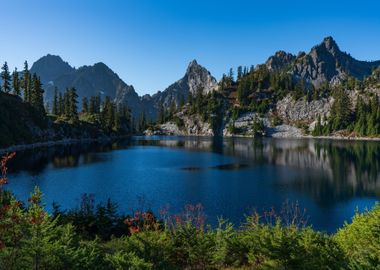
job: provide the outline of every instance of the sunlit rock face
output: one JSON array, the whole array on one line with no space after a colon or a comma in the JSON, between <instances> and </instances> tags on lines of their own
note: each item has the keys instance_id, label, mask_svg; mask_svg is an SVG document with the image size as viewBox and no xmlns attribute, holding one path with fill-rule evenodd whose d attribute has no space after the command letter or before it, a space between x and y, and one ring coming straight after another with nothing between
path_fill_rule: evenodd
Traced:
<instances>
[{"instance_id":1,"label":"sunlit rock face","mask_svg":"<svg viewBox=\"0 0 380 270\"><path fill-rule=\"evenodd\" d=\"M164 107L170 107L171 104L179 105L182 99L185 101L187 100L189 93L196 95L200 91L205 94L217 89L217 81L206 68L198 64L196 60L192 60L189 64L185 74L182 78L171 85L162 92L158 92L158 93L152 96L155 104L160 104L161 102Z\"/></svg>"}]
</instances>

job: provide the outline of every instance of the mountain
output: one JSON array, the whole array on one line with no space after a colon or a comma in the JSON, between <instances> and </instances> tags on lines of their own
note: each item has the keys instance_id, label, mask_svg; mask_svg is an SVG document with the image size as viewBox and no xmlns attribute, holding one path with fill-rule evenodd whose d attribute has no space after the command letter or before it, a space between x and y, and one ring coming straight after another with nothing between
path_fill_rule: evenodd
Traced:
<instances>
[{"instance_id":1,"label":"mountain","mask_svg":"<svg viewBox=\"0 0 380 270\"><path fill-rule=\"evenodd\" d=\"M106 65L103 63L97 63L91 66L83 66L77 69L71 67L68 63L63 61L61 57L48 54L34 63L31 68L31 72L39 75L44 86L45 94L45 101L51 103L54 93L54 88L57 87L60 91L64 91L66 88L75 87L80 100L84 97L99 95L103 97L108 96L114 98L121 93L128 100L128 104L132 110L140 111L139 105L140 99L132 86L127 84L114 72Z\"/></svg>"},{"instance_id":2,"label":"mountain","mask_svg":"<svg viewBox=\"0 0 380 270\"><path fill-rule=\"evenodd\" d=\"M189 64L185 74L182 78L166 88L163 92L159 92L153 96L155 103L162 103L166 107L170 106L170 104L174 102L178 106L180 103L181 99L187 100L189 93L191 93L194 95L200 91L205 94L217 89L217 81L210 73L207 69L198 64L196 60L192 60Z\"/></svg>"},{"instance_id":3,"label":"mountain","mask_svg":"<svg viewBox=\"0 0 380 270\"><path fill-rule=\"evenodd\" d=\"M217 88L217 82L207 69L198 64L194 59L189 65L184 76L161 92L160 91L152 96L148 95L138 96L133 86L127 84L113 71L108 66L103 63L97 63L91 66L83 66L76 69L72 67L60 57L48 54L34 63L31 68L31 72L38 74L41 78L45 92L45 101L51 104L56 86L61 92L70 87L75 87L80 100L84 97L94 96L99 94L103 97L108 96L115 100L117 104L127 104L135 117L139 117L143 111L151 119L156 119L158 110L161 103L165 106L169 107L173 101L178 106L182 98L186 100L190 92L193 94L200 90L207 93Z\"/></svg>"},{"instance_id":4,"label":"mountain","mask_svg":"<svg viewBox=\"0 0 380 270\"><path fill-rule=\"evenodd\" d=\"M269 57L265 64L267 67L269 71L274 71L279 70L293 62L296 58L293 54L289 53L286 52L281 50L276 52L275 55Z\"/></svg>"},{"instance_id":5,"label":"mountain","mask_svg":"<svg viewBox=\"0 0 380 270\"><path fill-rule=\"evenodd\" d=\"M217 89L217 81L206 68L198 64L196 60L192 60L189 64L183 77L169 86L163 91L159 91L152 96L146 95L141 98L141 110L145 112L149 118L156 119L160 105L162 104L165 108L169 108L173 104L179 106L182 100L186 102L190 93L194 95L200 91L205 94ZM124 102L124 98L117 97L116 99L120 102Z\"/></svg>"},{"instance_id":6,"label":"mountain","mask_svg":"<svg viewBox=\"0 0 380 270\"><path fill-rule=\"evenodd\" d=\"M61 91L68 87L75 87L80 98L96 95L109 96L119 104L127 104L131 109L134 116L139 117L143 111L149 119L156 119L161 104L167 108L174 104L179 105L182 100L186 101L189 93L195 94L199 91L206 93L217 89L218 83L206 68L198 64L196 60L190 62L183 77L169 86L163 91L159 91L153 95L138 96L133 86L127 84L113 71L103 63L97 63L91 66L83 66L79 68L74 68L62 60L61 57L48 54L35 62L31 68L31 72L37 73L41 78L44 85L46 101L50 103L53 97L54 88L58 87ZM290 74L294 81L302 79L318 88L327 82L332 85L338 84L349 77L353 77L359 80L369 76L375 68L380 65L380 61L367 62L357 60L347 53L342 52L332 37L325 37L321 43L313 47L308 53L302 52L296 55L279 50L264 63L269 72L277 72ZM264 65L258 65L257 69Z\"/></svg>"},{"instance_id":7,"label":"mountain","mask_svg":"<svg viewBox=\"0 0 380 270\"><path fill-rule=\"evenodd\" d=\"M269 57L265 64L270 71L278 70L283 70L291 74L296 79L303 79L308 82L313 84L317 88L326 82L334 85L339 83L349 77L353 77L359 80L362 80L370 75L374 69L380 65L380 61L376 61L370 62L357 60L345 52L342 52L335 41L332 37L326 37L321 43L313 47L309 53L301 53L297 56L281 51L277 52L274 56Z\"/></svg>"},{"instance_id":8,"label":"mountain","mask_svg":"<svg viewBox=\"0 0 380 270\"><path fill-rule=\"evenodd\" d=\"M68 64L69 63L63 61L61 57L59 56L49 54L37 60L32 66L31 69L32 74L33 72L37 73L40 77L42 81L42 82L47 83L54 80L58 77L64 74L67 74L72 72L76 70Z\"/></svg>"}]
</instances>

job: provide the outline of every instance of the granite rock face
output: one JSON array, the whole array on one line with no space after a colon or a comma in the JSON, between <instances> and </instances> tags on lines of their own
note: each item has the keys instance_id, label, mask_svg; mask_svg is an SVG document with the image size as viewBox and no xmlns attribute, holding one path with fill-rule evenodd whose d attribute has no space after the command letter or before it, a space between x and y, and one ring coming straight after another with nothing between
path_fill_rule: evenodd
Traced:
<instances>
[{"instance_id":1,"label":"granite rock face","mask_svg":"<svg viewBox=\"0 0 380 270\"><path fill-rule=\"evenodd\" d=\"M356 60L349 54L341 51L334 39L331 37L326 37L321 43L313 47L309 53L300 52L297 56L281 51L276 52L273 56L269 57L265 64L269 71L279 71L288 73L296 80L302 79L317 88L326 83L333 85L338 84L350 76L360 80L370 75L373 69L380 65L380 61L369 62Z\"/></svg>"},{"instance_id":2,"label":"granite rock face","mask_svg":"<svg viewBox=\"0 0 380 270\"><path fill-rule=\"evenodd\" d=\"M370 62L356 60L350 55L340 50L335 40L331 37L327 37L318 45L313 47L308 54L302 54L296 58L291 70L291 74L297 78L302 78L306 81L313 84L317 88L326 82L330 84L335 85L341 82L349 76L361 80L367 76L369 76L374 68L380 65L380 61Z\"/></svg>"},{"instance_id":3,"label":"granite rock face","mask_svg":"<svg viewBox=\"0 0 380 270\"><path fill-rule=\"evenodd\" d=\"M275 55L269 57L265 64L267 67L269 71L275 71L279 70L292 63L296 58L295 56L289 53L287 53L284 51L277 51L275 54Z\"/></svg>"},{"instance_id":4,"label":"granite rock face","mask_svg":"<svg viewBox=\"0 0 380 270\"><path fill-rule=\"evenodd\" d=\"M302 121L310 123L316 120L319 116L322 118L328 116L333 102L332 98L327 99L325 98L319 100L315 100L308 102L304 99L300 99L296 101L289 95L283 99L277 102L276 107L277 114L286 122L295 122Z\"/></svg>"},{"instance_id":5,"label":"granite rock face","mask_svg":"<svg viewBox=\"0 0 380 270\"><path fill-rule=\"evenodd\" d=\"M205 94L217 89L217 83L216 79L212 76L208 70L202 66L198 64L196 60L193 60L188 66L185 74L182 78L166 88L163 92L159 92L151 97L157 105L162 103L164 107L169 107L173 103L179 105L182 99L186 101L188 97L189 93L196 95L200 91Z\"/></svg>"}]
</instances>

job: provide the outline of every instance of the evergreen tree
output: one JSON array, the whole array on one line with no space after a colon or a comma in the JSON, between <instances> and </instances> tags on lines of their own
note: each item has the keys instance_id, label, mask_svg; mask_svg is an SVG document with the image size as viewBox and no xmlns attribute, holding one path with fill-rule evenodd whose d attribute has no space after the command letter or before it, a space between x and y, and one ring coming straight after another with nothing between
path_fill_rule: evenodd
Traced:
<instances>
[{"instance_id":1,"label":"evergreen tree","mask_svg":"<svg viewBox=\"0 0 380 270\"><path fill-rule=\"evenodd\" d=\"M380 107L379 101L377 96L374 96L370 101L369 107L370 111L367 117L367 124L368 122L367 131L367 135L376 135L380 134L380 120L379 115L380 117L380 112L379 105Z\"/></svg>"},{"instance_id":2,"label":"evergreen tree","mask_svg":"<svg viewBox=\"0 0 380 270\"><path fill-rule=\"evenodd\" d=\"M58 99L58 106L57 115L63 115L65 110L65 106L64 99L61 92L59 92Z\"/></svg>"},{"instance_id":3,"label":"evergreen tree","mask_svg":"<svg viewBox=\"0 0 380 270\"><path fill-rule=\"evenodd\" d=\"M82 111L83 113L87 113L89 112L88 101L87 97L83 97L82 102Z\"/></svg>"},{"instance_id":4,"label":"evergreen tree","mask_svg":"<svg viewBox=\"0 0 380 270\"><path fill-rule=\"evenodd\" d=\"M367 121L366 117L367 111L367 107L362 98L362 97L359 96L357 100L355 111L355 120L354 131L360 135L363 136L367 135L366 134L366 127Z\"/></svg>"},{"instance_id":5,"label":"evergreen tree","mask_svg":"<svg viewBox=\"0 0 380 270\"><path fill-rule=\"evenodd\" d=\"M20 94L20 83L19 76L18 72L16 67L12 74L12 85L13 91L15 95L20 96L21 92Z\"/></svg>"},{"instance_id":6,"label":"evergreen tree","mask_svg":"<svg viewBox=\"0 0 380 270\"><path fill-rule=\"evenodd\" d=\"M102 125L104 129L111 130L114 128L115 120L115 107L111 100L109 96L108 95L105 99L103 109L101 115L101 119Z\"/></svg>"},{"instance_id":7,"label":"evergreen tree","mask_svg":"<svg viewBox=\"0 0 380 270\"><path fill-rule=\"evenodd\" d=\"M65 91L63 99L64 115L68 120L74 123L78 122L78 118L77 105L78 101L77 100L78 96L76 92L76 89L72 87L73 88L67 89Z\"/></svg>"},{"instance_id":8,"label":"evergreen tree","mask_svg":"<svg viewBox=\"0 0 380 270\"><path fill-rule=\"evenodd\" d=\"M231 67L229 71L228 77L231 83L231 85L234 81L234 75L233 70Z\"/></svg>"},{"instance_id":9,"label":"evergreen tree","mask_svg":"<svg viewBox=\"0 0 380 270\"><path fill-rule=\"evenodd\" d=\"M4 93L9 93L11 90L11 77L7 63L8 62L5 62L1 69L2 69L1 75L2 83L2 91L6 92Z\"/></svg>"},{"instance_id":10,"label":"evergreen tree","mask_svg":"<svg viewBox=\"0 0 380 270\"><path fill-rule=\"evenodd\" d=\"M78 116L77 105L78 101L77 100L78 96L74 87L72 87L68 92L68 107L69 105L68 112L68 116L71 121L75 123L76 122L78 121Z\"/></svg>"},{"instance_id":11,"label":"evergreen tree","mask_svg":"<svg viewBox=\"0 0 380 270\"><path fill-rule=\"evenodd\" d=\"M318 117L316 124L312 133L313 136L321 136L323 133L323 128L321 122L321 117L319 114Z\"/></svg>"},{"instance_id":12,"label":"evergreen tree","mask_svg":"<svg viewBox=\"0 0 380 270\"><path fill-rule=\"evenodd\" d=\"M335 99L331 109L330 117L331 127L333 131L347 128L351 122L352 115L351 108L351 103L348 94L342 89L337 89L337 90L334 95L334 99Z\"/></svg>"},{"instance_id":13,"label":"evergreen tree","mask_svg":"<svg viewBox=\"0 0 380 270\"><path fill-rule=\"evenodd\" d=\"M32 81L32 86L30 96L30 101L31 105L35 107L36 109L42 113L45 113L44 103L43 98L43 94L44 90L42 89L42 85L39 78L36 74L33 74Z\"/></svg>"},{"instance_id":14,"label":"evergreen tree","mask_svg":"<svg viewBox=\"0 0 380 270\"><path fill-rule=\"evenodd\" d=\"M237 71L237 81L241 81L239 80L241 79L243 75L242 66L238 66Z\"/></svg>"},{"instance_id":15,"label":"evergreen tree","mask_svg":"<svg viewBox=\"0 0 380 270\"><path fill-rule=\"evenodd\" d=\"M264 125L263 121L261 120L256 116L255 116L252 127L253 134L256 138L256 136L260 137L264 135L265 126Z\"/></svg>"},{"instance_id":16,"label":"evergreen tree","mask_svg":"<svg viewBox=\"0 0 380 270\"><path fill-rule=\"evenodd\" d=\"M52 113L53 115L57 115L61 114L59 112L60 110L59 106L58 89L59 88L55 87L54 92L53 105L52 109Z\"/></svg>"},{"instance_id":17,"label":"evergreen tree","mask_svg":"<svg viewBox=\"0 0 380 270\"><path fill-rule=\"evenodd\" d=\"M144 110L141 114L141 115L139 119L139 123L138 128L139 132L143 132L146 128L147 126L147 122Z\"/></svg>"},{"instance_id":18,"label":"evergreen tree","mask_svg":"<svg viewBox=\"0 0 380 270\"><path fill-rule=\"evenodd\" d=\"M24 100L28 102L30 101L30 97L31 81L31 76L28 68L28 64L26 60L24 63L24 67L22 79L21 87L24 93Z\"/></svg>"}]
</instances>

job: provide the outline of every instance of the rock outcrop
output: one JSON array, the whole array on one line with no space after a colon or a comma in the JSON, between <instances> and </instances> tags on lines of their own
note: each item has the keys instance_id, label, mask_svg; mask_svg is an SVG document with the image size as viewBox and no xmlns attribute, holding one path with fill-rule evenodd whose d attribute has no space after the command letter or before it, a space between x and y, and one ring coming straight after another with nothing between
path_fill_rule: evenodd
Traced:
<instances>
[{"instance_id":1,"label":"rock outcrop","mask_svg":"<svg viewBox=\"0 0 380 270\"><path fill-rule=\"evenodd\" d=\"M276 107L277 114L286 122L291 123L302 121L310 123L316 120L320 115L322 119L323 117L328 117L333 102L333 98L324 98L317 100L313 100L309 102L304 99L300 99L296 101L289 95L283 99L277 102Z\"/></svg>"},{"instance_id":2,"label":"rock outcrop","mask_svg":"<svg viewBox=\"0 0 380 270\"><path fill-rule=\"evenodd\" d=\"M313 47L309 53L301 55L297 58L292 66L291 72L293 76L303 79L311 83L318 88L325 82L335 85L341 82L349 76L361 80L370 75L373 69L374 68L380 65L380 61L369 62L356 60L350 55L340 50L335 40L331 37L327 37L318 45Z\"/></svg>"},{"instance_id":3,"label":"rock outcrop","mask_svg":"<svg viewBox=\"0 0 380 270\"><path fill-rule=\"evenodd\" d=\"M155 104L161 104L165 107L169 107L173 103L179 105L182 99L186 101L188 97L189 93L196 95L200 91L205 94L217 89L217 81L206 68L198 64L196 60L192 60L189 64L185 74L182 78L166 88L163 92L159 92L152 96Z\"/></svg>"}]
</instances>

